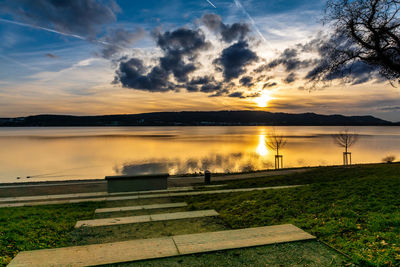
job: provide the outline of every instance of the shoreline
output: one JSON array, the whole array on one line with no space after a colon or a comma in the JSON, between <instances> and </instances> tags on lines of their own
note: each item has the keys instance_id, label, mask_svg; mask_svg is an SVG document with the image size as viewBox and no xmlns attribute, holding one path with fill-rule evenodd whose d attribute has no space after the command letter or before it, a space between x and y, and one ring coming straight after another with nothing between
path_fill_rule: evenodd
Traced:
<instances>
[{"instance_id":1,"label":"shoreline","mask_svg":"<svg viewBox=\"0 0 400 267\"><path fill-rule=\"evenodd\" d=\"M90 180L86 179L80 180L48 181L20 183L4 183L0 184L0 197L10 197L29 196L46 195L67 194L80 193L103 192L107 192L107 182L103 179L94 179ZM221 173L212 175L212 184L218 184L233 181L245 180L255 178L266 178L274 176L285 175L306 172L320 168L342 168L344 165L335 165L331 166L320 166L296 168L287 168L279 170L263 170L251 172L239 173ZM204 185L204 176L189 176L170 176L168 180L168 187L176 187L199 186ZM371 163L367 164L356 164L346 167L349 168L355 168L364 166L379 165L388 163ZM399 162L392 163L392 165L400 164Z\"/></svg>"}]
</instances>

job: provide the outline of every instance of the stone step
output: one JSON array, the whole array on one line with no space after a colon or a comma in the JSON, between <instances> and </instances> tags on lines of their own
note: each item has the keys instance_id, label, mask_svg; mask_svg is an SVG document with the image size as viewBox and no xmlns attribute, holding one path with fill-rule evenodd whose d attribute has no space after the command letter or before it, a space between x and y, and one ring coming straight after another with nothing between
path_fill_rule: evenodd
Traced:
<instances>
[{"instance_id":1,"label":"stone step","mask_svg":"<svg viewBox=\"0 0 400 267\"><path fill-rule=\"evenodd\" d=\"M97 209L96 208L95 213L102 213L121 212L128 211L147 210L156 209L173 208L186 207L188 203L182 202L178 202L180 203L174 203L154 204L149 205L131 206L122 207L108 208L103 208Z\"/></svg>"},{"instance_id":2,"label":"stone step","mask_svg":"<svg viewBox=\"0 0 400 267\"><path fill-rule=\"evenodd\" d=\"M183 235L161 238L135 240L120 242L91 245L29 251L18 253L8 266L12 267L19 266L88 266L109 264L175 256L195 253L216 251L288 242L314 239L315 237L290 224L281 225L252 228L195 234Z\"/></svg>"},{"instance_id":3,"label":"stone step","mask_svg":"<svg viewBox=\"0 0 400 267\"><path fill-rule=\"evenodd\" d=\"M200 210L198 211L191 211L170 213L156 214L136 216L121 217L115 218L109 218L88 220L78 221L75 226L75 228L86 227L91 227L106 226L128 224L141 223L145 222L158 221L172 220L194 218L203 217L218 216L219 214L214 210Z\"/></svg>"}]
</instances>

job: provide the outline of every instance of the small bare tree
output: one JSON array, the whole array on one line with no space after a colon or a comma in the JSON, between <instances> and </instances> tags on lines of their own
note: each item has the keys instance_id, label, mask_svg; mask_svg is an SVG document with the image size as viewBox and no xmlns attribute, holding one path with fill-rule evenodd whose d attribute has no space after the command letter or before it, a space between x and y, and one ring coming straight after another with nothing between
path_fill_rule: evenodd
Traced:
<instances>
[{"instance_id":1,"label":"small bare tree","mask_svg":"<svg viewBox=\"0 0 400 267\"><path fill-rule=\"evenodd\" d=\"M391 156L387 156L381 160L384 162L387 163L393 163L395 161L396 157L393 155L389 155Z\"/></svg>"},{"instance_id":2,"label":"small bare tree","mask_svg":"<svg viewBox=\"0 0 400 267\"><path fill-rule=\"evenodd\" d=\"M332 135L335 144L345 149L345 152L343 152L343 164L346 165L351 165L351 154L352 153L347 150L358 141L359 137L358 133L352 132L351 132L347 129L337 134Z\"/></svg>"},{"instance_id":3,"label":"small bare tree","mask_svg":"<svg viewBox=\"0 0 400 267\"><path fill-rule=\"evenodd\" d=\"M267 136L266 140L265 141L266 146L272 150L276 151L275 160L275 169L278 169L283 167L283 156L279 154L279 151L284 148L287 143L287 138L284 136L278 133L274 130L272 130Z\"/></svg>"}]
</instances>

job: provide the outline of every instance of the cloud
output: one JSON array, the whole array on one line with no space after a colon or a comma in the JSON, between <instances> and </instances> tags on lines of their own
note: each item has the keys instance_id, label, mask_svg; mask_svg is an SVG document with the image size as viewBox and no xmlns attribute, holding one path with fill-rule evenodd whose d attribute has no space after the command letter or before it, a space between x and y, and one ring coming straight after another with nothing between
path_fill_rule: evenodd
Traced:
<instances>
[{"instance_id":1,"label":"cloud","mask_svg":"<svg viewBox=\"0 0 400 267\"><path fill-rule=\"evenodd\" d=\"M172 85L169 81L169 73L157 66L152 69L148 74L145 74L146 69L145 68L142 60L135 58L128 59L130 60L120 62L119 67L116 72L116 76L113 83L121 83L124 87L128 88L132 88L140 90L145 90L155 92L164 92L169 91L174 89Z\"/></svg>"},{"instance_id":2,"label":"cloud","mask_svg":"<svg viewBox=\"0 0 400 267\"><path fill-rule=\"evenodd\" d=\"M119 65L114 82L115 83L121 82L124 87L141 90L145 90L155 92L164 92L178 89L183 86L170 81L171 74L179 83L185 83L189 80L188 75L197 69L195 61L199 52L210 47L210 45L206 40L204 35L200 29L194 30L184 28L180 28L172 32L168 31L164 33L155 33L156 44L163 50L163 56L158 59L158 65L154 66L147 74L142 60L135 58L128 59L123 58Z\"/></svg>"},{"instance_id":3,"label":"cloud","mask_svg":"<svg viewBox=\"0 0 400 267\"><path fill-rule=\"evenodd\" d=\"M34 0L36 1L24 0L17 1L9 0L5 0L0 6L2 13L8 14L26 23L36 26L50 28L62 32L76 34L85 36L86 38L95 39L96 34L100 31L102 26L115 21L116 17L115 13L120 9L115 1L75 0Z\"/></svg>"},{"instance_id":4,"label":"cloud","mask_svg":"<svg viewBox=\"0 0 400 267\"><path fill-rule=\"evenodd\" d=\"M196 70L195 64L193 63L197 57L199 51L208 49L211 44L207 42L203 33L200 29L194 30L181 28L171 32L169 31L162 34L158 33L156 36L157 40L157 44L164 52L164 57L160 58L160 67L166 71L171 71L178 82L186 82L188 79L188 74ZM188 64L184 61L188 61Z\"/></svg>"},{"instance_id":5,"label":"cloud","mask_svg":"<svg viewBox=\"0 0 400 267\"><path fill-rule=\"evenodd\" d=\"M296 75L293 71L292 73L288 73L290 74L284 79L284 82L288 84L293 83L296 79Z\"/></svg>"},{"instance_id":6,"label":"cloud","mask_svg":"<svg viewBox=\"0 0 400 267\"><path fill-rule=\"evenodd\" d=\"M313 68L305 75L304 79L311 81L316 81L320 79L323 82L337 80L354 85L362 84L374 80L378 82L383 82L382 76L379 73L378 67L372 66L357 60L343 66L339 69L332 70L327 73L324 71L330 68L331 62L337 61L341 56L334 52L336 48L346 50L351 49L352 44L348 40L347 38L330 37L319 32L316 37L304 44L297 44L297 52L316 53L318 58L314 60L307 66L300 66L303 67L307 67L312 66Z\"/></svg>"},{"instance_id":7,"label":"cloud","mask_svg":"<svg viewBox=\"0 0 400 267\"><path fill-rule=\"evenodd\" d=\"M312 63L314 61L310 60L303 60L299 59L297 50L292 48L286 48L281 54L278 58L274 60L267 64L265 68L268 69L272 69L280 65L284 67L287 72L290 72L301 68L305 68L309 67Z\"/></svg>"},{"instance_id":8,"label":"cloud","mask_svg":"<svg viewBox=\"0 0 400 267\"><path fill-rule=\"evenodd\" d=\"M221 37L220 43L213 47L207 39L201 28L181 28L171 31L162 32L158 30L154 31L152 35L157 46L161 52L161 56L151 58L145 61L138 57L124 57L120 59L113 84L120 84L126 88L155 92L179 91L184 90L191 92L200 92L207 93L211 97L223 96L240 97L248 97L252 94L251 89L255 82L252 76L246 75L247 68L259 59L257 55L250 47L249 41L245 39L249 31L248 25L237 23L230 25L224 24L219 16L214 14L207 14L202 17L203 23L211 30L219 33ZM210 53L212 48L219 48L222 44L222 50L215 56ZM248 94L235 92L239 89L249 89ZM210 67L217 71L214 75L204 74L210 71ZM204 66L204 57L212 64ZM238 77L240 81L232 81ZM231 44L233 40L237 41Z\"/></svg>"},{"instance_id":9,"label":"cloud","mask_svg":"<svg viewBox=\"0 0 400 267\"><path fill-rule=\"evenodd\" d=\"M322 81L330 81L337 80L354 85L362 84L372 80L376 80L378 82L383 82L382 76L380 75L377 67L369 65L360 61L356 61L346 65L339 69L335 70L323 75ZM322 59L320 63L307 73L308 74L304 77L309 80L313 80L319 76L329 63Z\"/></svg>"},{"instance_id":10,"label":"cloud","mask_svg":"<svg viewBox=\"0 0 400 267\"><path fill-rule=\"evenodd\" d=\"M109 30L108 34L104 37L99 40L103 43L103 47L101 53L103 57L109 59L130 46L136 41L141 38L145 35L144 29L140 28L136 29L133 33L132 31L128 31L122 28L118 28L113 30Z\"/></svg>"},{"instance_id":11,"label":"cloud","mask_svg":"<svg viewBox=\"0 0 400 267\"><path fill-rule=\"evenodd\" d=\"M255 84L252 81L252 77L250 76L246 76L242 77L239 81L242 86L249 87L253 86Z\"/></svg>"},{"instance_id":12,"label":"cloud","mask_svg":"<svg viewBox=\"0 0 400 267\"><path fill-rule=\"evenodd\" d=\"M234 92L228 95L229 97L240 98L247 98L245 97L243 92Z\"/></svg>"},{"instance_id":13,"label":"cloud","mask_svg":"<svg viewBox=\"0 0 400 267\"><path fill-rule=\"evenodd\" d=\"M215 77L209 76L206 76L202 77L198 77L194 78L189 82L189 86L186 88L192 88L192 90L186 89L189 91L199 91L205 93L216 93L220 95L228 91L224 86L222 82L216 81Z\"/></svg>"},{"instance_id":14,"label":"cloud","mask_svg":"<svg viewBox=\"0 0 400 267\"><path fill-rule=\"evenodd\" d=\"M51 53L46 53L45 56L49 58L56 59L54 58L59 58L57 56Z\"/></svg>"},{"instance_id":15,"label":"cloud","mask_svg":"<svg viewBox=\"0 0 400 267\"><path fill-rule=\"evenodd\" d=\"M387 106L389 107L385 107L379 108L379 110L386 111L400 111L400 106Z\"/></svg>"},{"instance_id":16,"label":"cloud","mask_svg":"<svg viewBox=\"0 0 400 267\"><path fill-rule=\"evenodd\" d=\"M221 17L215 14L204 14L201 20L206 27L212 31L220 34L223 41L230 43L236 40L243 40L250 32L250 28L248 24L242 23L236 23L229 25L223 23Z\"/></svg>"},{"instance_id":17,"label":"cloud","mask_svg":"<svg viewBox=\"0 0 400 267\"><path fill-rule=\"evenodd\" d=\"M263 89L270 88L275 86L278 84L275 82L268 82L263 85Z\"/></svg>"},{"instance_id":18,"label":"cloud","mask_svg":"<svg viewBox=\"0 0 400 267\"><path fill-rule=\"evenodd\" d=\"M257 61L258 57L255 52L249 49L249 44L245 41L239 41L224 49L220 57L214 60L214 64L221 70L226 81L229 81L235 78L237 78L246 71L245 67Z\"/></svg>"}]
</instances>

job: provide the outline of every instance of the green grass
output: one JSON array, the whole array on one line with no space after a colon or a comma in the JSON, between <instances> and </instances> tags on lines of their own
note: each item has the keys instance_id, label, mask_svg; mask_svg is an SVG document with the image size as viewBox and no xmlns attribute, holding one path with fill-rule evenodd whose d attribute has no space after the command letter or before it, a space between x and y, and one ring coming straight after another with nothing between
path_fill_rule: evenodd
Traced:
<instances>
[{"instance_id":1,"label":"green grass","mask_svg":"<svg viewBox=\"0 0 400 267\"><path fill-rule=\"evenodd\" d=\"M328 167L314 168L307 172L229 182L225 188L232 188L302 184L311 184L303 187L279 190L209 195L170 199L166 198L156 199L73 204L0 209L0 265L6 265L19 251L67 246L74 244L86 244L136 238L147 238L170 235L288 223L292 223L349 255L353 261L362 265L389 266L400 265L400 164L380 164L345 167ZM140 205L184 200L189 203L189 209L216 209L221 215L221 221L210 218L198 220L182 220L183 226L175 222L146 224L126 227L102 228L86 231L73 229L77 220L92 219L96 208L131 205ZM268 246L243 250L235 250L217 253L163 259L162 266L179 266L180 261L192 263L192 266L212 265L223 266L225 258L229 266L238 266L243 264L242 259L249 265L258 266L262 261L284 265L291 262L295 265L318 265L320 251L311 242L309 247L303 247L302 243ZM297 262L302 253L309 256L301 257L306 262ZM158 260L148 262L156 267ZM139 262L137 266L148 264ZM328 265L321 261L321 266Z\"/></svg>"},{"instance_id":2,"label":"green grass","mask_svg":"<svg viewBox=\"0 0 400 267\"><path fill-rule=\"evenodd\" d=\"M279 190L195 196L186 198L192 209L216 209L220 214L222 219L232 228L240 228L288 223L292 223L316 236L349 255L354 262L365 265L391 266L400 265L400 164L386 165L377 165L357 166L349 168L337 167L319 168L309 172L276 177L269 177L265 179L253 179L229 183L228 187L234 188L239 187L274 185L291 184L311 184L303 187Z\"/></svg>"},{"instance_id":3,"label":"green grass","mask_svg":"<svg viewBox=\"0 0 400 267\"><path fill-rule=\"evenodd\" d=\"M338 182L342 180L366 177L379 177L383 178L388 177L399 177L400 167L400 163L395 164L382 164L360 165L354 165L345 167L339 166L309 168L308 171L301 172L284 175L269 176L260 178L254 178L242 180L217 182L227 185L217 189L228 188L237 188L260 187L269 186L292 185L308 184L326 182Z\"/></svg>"},{"instance_id":4,"label":"green grass","mask_svg":"<svg viewBox=\"0 0 400 267\"><path fill-rule=\"evenodd\" d=\"M152 267L161 266L169 267L192 266L216 266L220 267L265 266L308 266L312 267L331 266L345 266L346 262L346 258L317 241L305 241L303 242L295 242L241 249L235 249L226 251L198 254L160 259L110 265L106 266L141 267L141 266Z\"/></svg>"},{"instance_id":5,"label":"green grass","mask_svg":"<svg viewBox=\"0 0 400 267\"><path fill-rule=\"evenodd\" d=\"M74 226L77 220L92 218L94 209L98 207L103 206L102 203L86 203L84 204L59 205L31 207L3 208L0 209L0 266L6 265L19 251L23 251L36 249L60 247L69 245L70 241L70 233Z\"/></svg>"}]
</instances>

